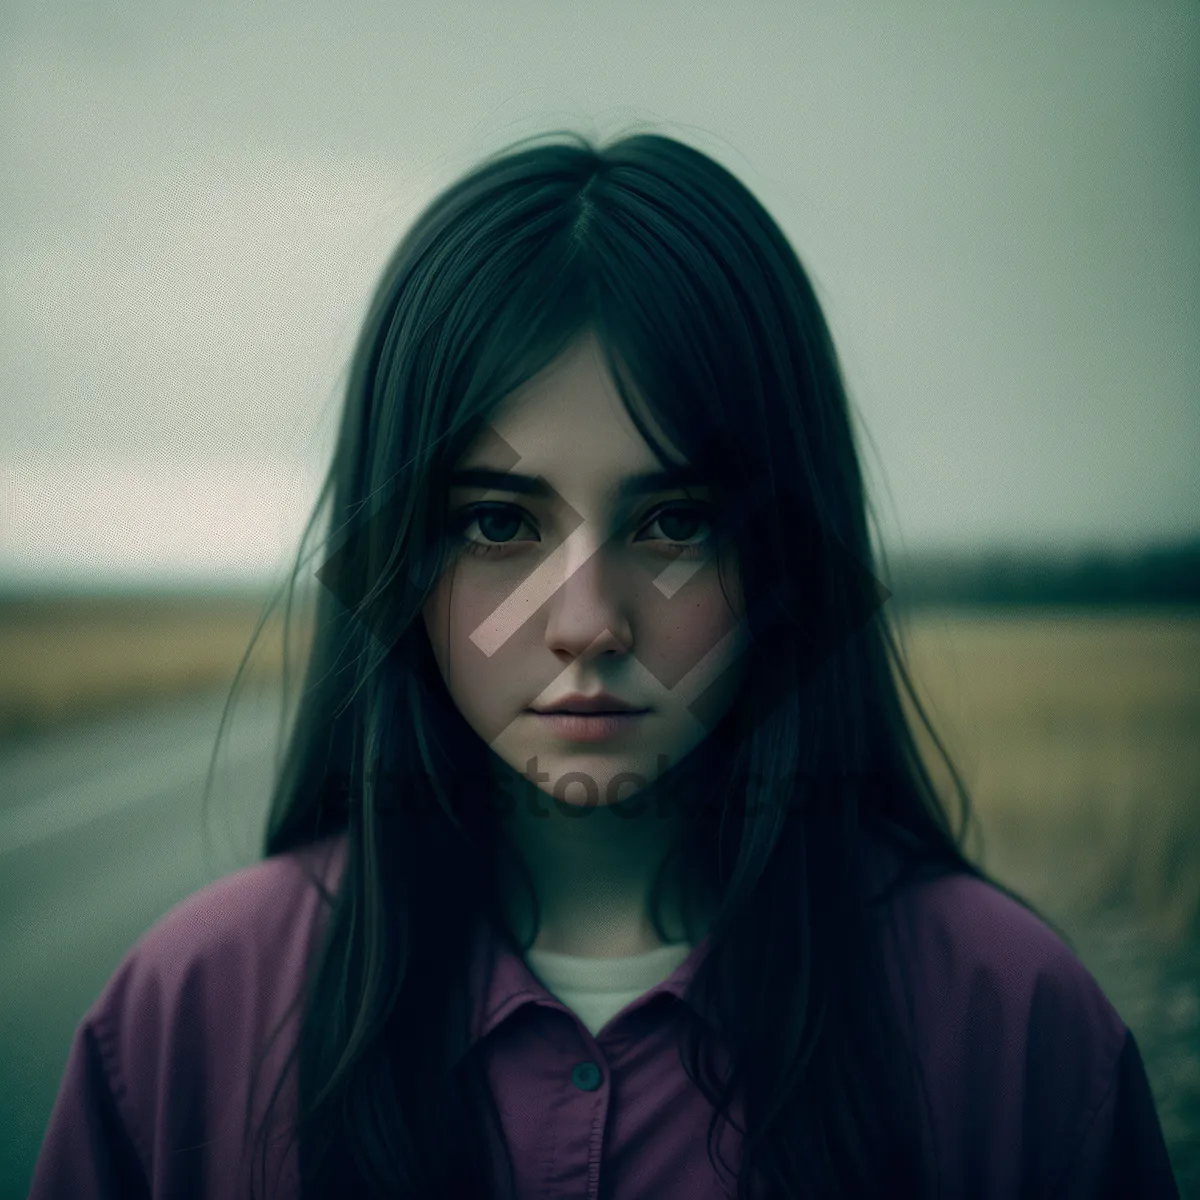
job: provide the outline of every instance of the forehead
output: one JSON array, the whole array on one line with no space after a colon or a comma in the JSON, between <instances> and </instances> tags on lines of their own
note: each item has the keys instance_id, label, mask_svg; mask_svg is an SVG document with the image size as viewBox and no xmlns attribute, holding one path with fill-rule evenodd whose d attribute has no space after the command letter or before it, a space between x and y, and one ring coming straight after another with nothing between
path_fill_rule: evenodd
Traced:
<instances>
[{"instance_id":1,"label":"forehead","mask_svg":"<svg viewBox=\"0 0 1200 1200\"><path fill-rule=\"evenodd\" d=\"M616 496L628 478L662 472L663 466L628 415L595 338L590 334L574 342L564 354L502 402L488 420L488 426L455 464L456 471L484 467L544 478L563 496L608 494ZM652 432L672 456L669 465L686 463L646 409L641 411Z\"/></svg>"}]
</instances>

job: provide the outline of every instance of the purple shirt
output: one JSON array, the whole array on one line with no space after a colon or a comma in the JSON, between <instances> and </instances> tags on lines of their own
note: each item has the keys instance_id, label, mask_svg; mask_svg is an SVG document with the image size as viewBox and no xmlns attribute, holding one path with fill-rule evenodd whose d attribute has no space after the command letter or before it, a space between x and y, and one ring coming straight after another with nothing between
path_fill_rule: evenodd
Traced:
<instances>
[{"instance_id":1,"label":"purple shirt","mask_svg":"<svg viewBox=\"0 0 1200 1200\"><path fill-rule=\"evenodd\" d=\"M300 867L304 855L335 888L345 852L345 834L235 872L183 900L155 924L127 954L77 1028L35 1172L30 1200L152 1197L224 1200L249 1195L249 1164L240 1158L250 1062L300 989L327 910ZM1148 1083L1133 1036L1085 967L1045 925L994 888L962 875L913 885L899 893L917 936L902 952L916 966L916 1033L934 1112L934 1137L946 1197L1179 1197ZM523 959L502 947L490 994L475 993L475 1024L523 1196L637 1200L711 1200L734 1194L734 1178L715 1172L704 1147L711 1107L683 1072L673 1040L678 1006L653 1001L659 992L681 996L705 948L702 939L672 975L623 1008L596 1035L540 983ZM299 1005L274 1044L256 1094L254 1130L298 1028ZM268 1190L284 1200L299 1195L295 1148L269 1159ZM716 1159L737 1168L737 1133L725 1126ZM294 1068L280 1096L284 1114L296 1112Z\"/></svg>"}]
</instances>

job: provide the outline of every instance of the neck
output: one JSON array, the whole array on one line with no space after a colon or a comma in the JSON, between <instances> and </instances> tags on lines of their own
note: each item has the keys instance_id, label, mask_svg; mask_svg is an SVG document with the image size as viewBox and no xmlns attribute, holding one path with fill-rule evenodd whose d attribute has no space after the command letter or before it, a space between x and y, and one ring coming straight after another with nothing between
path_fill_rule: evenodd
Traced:
<instances>
[{"instance_id":1,"label":"neck","mask_svg":"<svg viewBox=\"0 0 1200 1200\"><path fill-rule=\"evenodd\" d=\"M526 867L536 892L541 919L533 949L592 957L615 957L644 953L665 944L651 921L651 893L656 875L667 864L662 886L664 932L670 941L685 940L678 855L672 857L683 832L681 820L661 819L648 799L575 811L524 781L515 804L500 820L501 830ZM510 922L519 941L524 944L532 932L533 913L526 884L507 869L500 875Z\"/></svg>"}]
</instances>

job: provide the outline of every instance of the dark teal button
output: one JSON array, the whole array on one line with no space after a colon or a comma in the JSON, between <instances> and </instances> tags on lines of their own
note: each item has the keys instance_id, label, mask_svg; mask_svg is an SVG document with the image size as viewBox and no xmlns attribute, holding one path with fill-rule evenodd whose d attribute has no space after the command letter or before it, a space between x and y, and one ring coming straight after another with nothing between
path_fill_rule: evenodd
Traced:
<instances>
[{"instance_id":1,"label":"dark teal button","mask_svg":"<svg viewBox=\"0 0 1200 1200\"><path fill-rule=\"evenodd\" d=\"M580 1090L591 1091L598 1087L601 1081L601 1071L593 1061L585 1061L576 1065L572 1071L572 1081Z\"/></svg>"}]
</instances>

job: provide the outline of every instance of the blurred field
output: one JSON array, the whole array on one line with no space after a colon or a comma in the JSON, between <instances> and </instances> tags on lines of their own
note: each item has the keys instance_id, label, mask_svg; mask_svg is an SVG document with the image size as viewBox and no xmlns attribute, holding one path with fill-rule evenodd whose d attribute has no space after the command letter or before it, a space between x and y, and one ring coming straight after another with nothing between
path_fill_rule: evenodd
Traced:
<instances>
[{"instance_id":1,"label":"blurred field","mask_svg":"<svg viewBox=\"0 0 1200 1200\"><path fill-rule=\"evenodd\" d=\"M920 611L902 623L908 659L920 696L968 789L984 842L969 837L966 848L997 876L1066 921L1092 911L1126 906L1156 934L1171 942L1200 938L1200 614L1195 611L1065 612L1025 609ZM949 794L950 780L919 725L920 741L944 794Z\"/></svg>"},{"instance_id":2,"label":"blurred field","mask_svg":"<svg viewBox=\"0 0 1200 1200\"><path fill-rule=\"evenodd\" d=\"M897 616L919 690L969 789L983 842L974 834L966 847L990 869L1056 914L1128 903L1168 938L1200 936L1200 610L947 609L919 609ZM263 600L117 599L0 604L0 739L27 736L86 714L229 685L263 607ZM264 630L247 669L250 680L277 679L283 659L278 613ZM301 662L311 626L298 621L291 663ZM949 780L936 757L930 763L948 795Z\"/></svg>"},{"instance_id":3,"label":"blurred field","mask_svg":"<svg viewBox=\"0 0 1200 1200\"><path fill-rule=\"evenodd\" d=\"M266 602L260 599L116 597L96 599L59 598L0 602L0 740L9 740L43 732L81 717L130 706L151 704L164 697L229 687ZM246 670L246 679L265 683L279 677L282 663L281 621L274 617L262 632ZM293 624L299 639L311 634L303 624ZM297 657L289 642L289 655L294 663Z\"/></svg>"}]
</instances>

